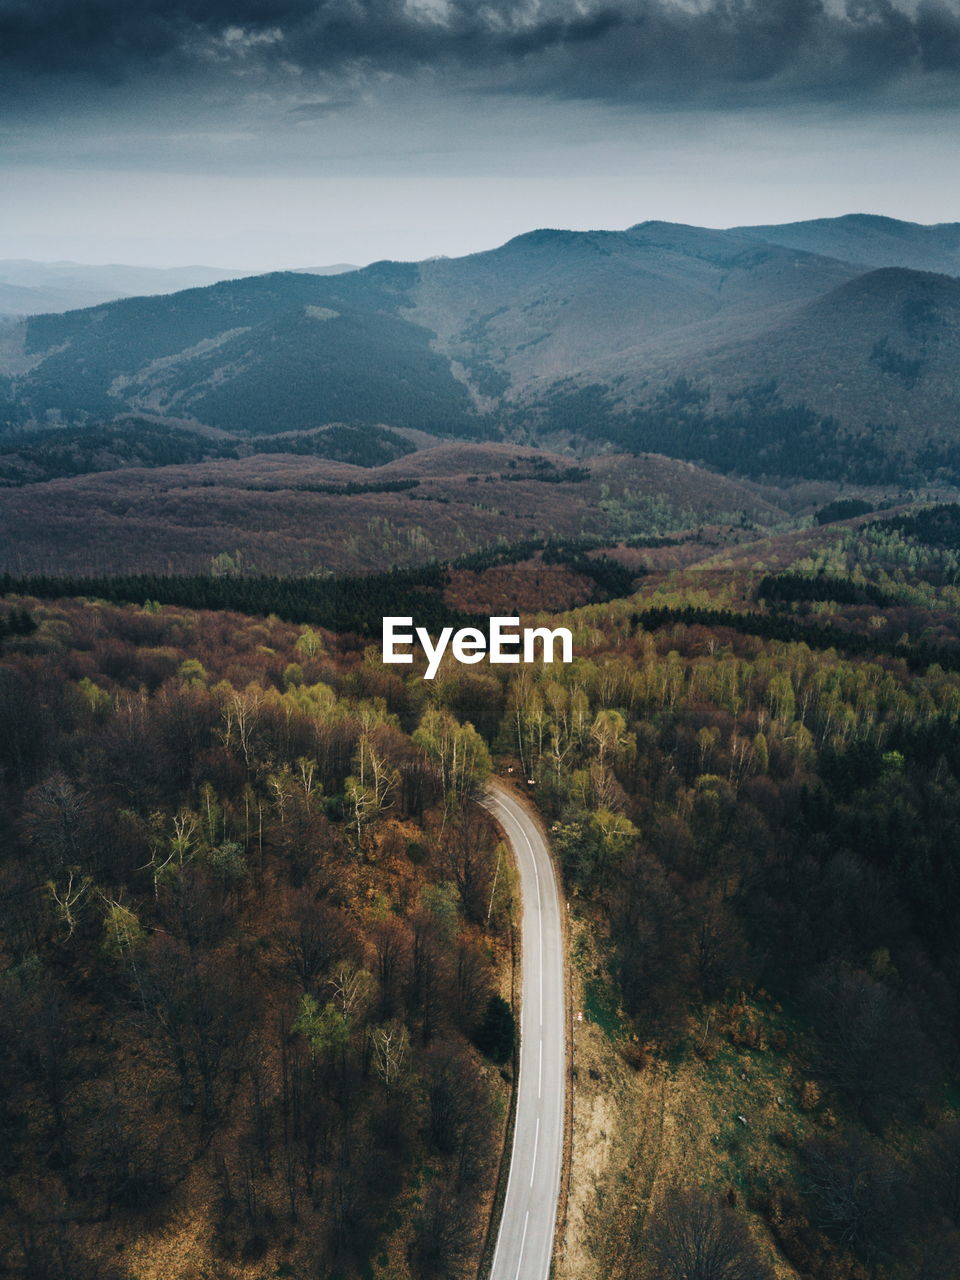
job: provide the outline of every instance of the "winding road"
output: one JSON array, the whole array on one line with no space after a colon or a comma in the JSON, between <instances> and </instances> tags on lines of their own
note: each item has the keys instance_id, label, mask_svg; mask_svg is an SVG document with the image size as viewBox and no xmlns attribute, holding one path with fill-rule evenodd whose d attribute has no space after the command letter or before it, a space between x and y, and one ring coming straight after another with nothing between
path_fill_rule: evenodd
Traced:
<instances>
[{"instance_id":1,"label":"winding road","mask_svg":"<svg viewBox=\"0 0 960 1280\"><path fill-rule=\"evenodd\" d=\"M552 859L541 831L525 808L504 785L492 779L482 802L501 827L514 852L519 870L522 896L522 998L520 1020L520 1058L513 1143L507 1186L489 1280L547 1280L550 1271L563 1161L566 1076L566 997L562 909Z\"/></svg>"}]
</instances>

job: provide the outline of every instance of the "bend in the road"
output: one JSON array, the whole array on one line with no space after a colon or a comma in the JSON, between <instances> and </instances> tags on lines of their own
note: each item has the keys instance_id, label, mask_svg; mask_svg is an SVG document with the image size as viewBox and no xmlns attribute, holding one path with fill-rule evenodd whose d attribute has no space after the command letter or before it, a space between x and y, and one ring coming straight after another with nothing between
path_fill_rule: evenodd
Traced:
<instances>
[{"instance_id":1,"label":"bend in the road","mask_svg":"<svg viewBox=\"0 0 960 1280\"><path fill-rule=\"evenodd\" d=\"M518 867L522 898L522 960L519 1069L510 1170L489 1280L547 1280L550 1270L563 1164L566 1085L566 991L562 905L551 855L538 825L524 807L504 785L494 780L482 802L500 825L513 850Z\"/></svg>"}]
</instances>

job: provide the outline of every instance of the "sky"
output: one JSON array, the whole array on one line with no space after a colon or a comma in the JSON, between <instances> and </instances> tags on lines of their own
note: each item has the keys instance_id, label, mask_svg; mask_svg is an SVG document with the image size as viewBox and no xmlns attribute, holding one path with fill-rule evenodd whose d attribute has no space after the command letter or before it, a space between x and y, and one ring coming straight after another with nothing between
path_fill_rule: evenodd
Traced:
<instances>
[{"instance_id":1,"label":"sky","mask_svg":"<svg viewBox=\"0 0 960 1280\"><path fill-rule=\"evenodd\" d=\"M536 226L619 228L652 218L726 227L869 211L924 222L960 221L960 0L486 0L0 0L0 258L213 266L251 271L462 254L489 248Z\"/></svg>"}]
</instances>

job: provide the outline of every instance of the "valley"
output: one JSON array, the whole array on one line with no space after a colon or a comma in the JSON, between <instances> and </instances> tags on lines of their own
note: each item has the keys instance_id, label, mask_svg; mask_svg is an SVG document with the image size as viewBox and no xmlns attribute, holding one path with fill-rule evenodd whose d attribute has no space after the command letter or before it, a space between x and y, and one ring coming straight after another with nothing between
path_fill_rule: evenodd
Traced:
<instances>
[{"instance_id":1,"label":"valley","mask_svg":"<svg viewBox=\"0 0 960 1280\"><path fill-rule=\"evenodd\" d=\"M867 494L873 504L930 493L948 497L960 482L960 449L955 438L960 301L954 230L852 216L822 223L724 231L646 222L623 232L534 231L485 254L419 263L383 263L332 275L280 273L7 323L0 346L0 568L21 573L204 572L217 563L263 574L347 572L449 558L499 542L580 536L612 544L715 527L788 528L840 493Z\"/></svg>"},{"instance_id":2,"label":"valley","mask_svg":"<svg viewBox=\"0 0 960 1280\"><path fill-rule=\"evenodd\" d=\"M955 920L960 906L960 446L957 442L958 230L857 217L721 231L646 222L623 232L532 231L489 253L320 275L287 272L5 323L0 392L0 1062L9 1085L0 1109L0 1268L23 1280L465 1280L552 1272L561 1280L662 1280L709 1237L732 1275L771 1280L953 1280L960 1268L960 957ZM562 661L498 662L470 636L503 615L562 637ZM381 649L387 616L424 628L400 665Z\"/></svg>"}]
</instances>

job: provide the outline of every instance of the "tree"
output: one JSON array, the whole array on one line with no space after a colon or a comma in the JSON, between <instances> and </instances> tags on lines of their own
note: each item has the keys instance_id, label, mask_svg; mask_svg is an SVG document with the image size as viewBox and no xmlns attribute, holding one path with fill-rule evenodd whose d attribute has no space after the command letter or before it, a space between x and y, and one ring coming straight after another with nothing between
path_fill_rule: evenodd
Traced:
<instances>
[{"instance_id":1,"label":"tree","mask_svg":"<svg viewBox=\"0 0 960 1280\"><path fill-rule=\"evenodd\" d=\"M374 1028L370 1033L374 1054L374 1061L376 1070L388 1091L401 1080L406 1070L410 1046L409 1034L405 1025L395 1019L390 1022Z\"/></svg>"},{"instance_id":2,"label":"tree","mask_svg":"<svg viewBox=\"0 0 960 1280\"><path fill-rule=\"evenodd\" d=\"M626 722L619 712L612 710L599 710L590 731L591 738L596 747L599 764L603 767L609 757L614 756L625 740Z\"/></svg>"},{"instance_id":3,"label":"tree","mask_svg":"<svg viewBox=\"0 0 960 1280\"><path fill-rule=\"evenodd\" d=\"M93 887L93 883L90 877L85 875L76 867L66 867L64 871L64 878L60 883L50 879L45 886L54 904L57 917L65 929L65 934L67 941L72 938L77 927L80 910Z\"/></svg>"},{"instance_id":4,"label":"tree","mask_svg":"<svg viewBox=\"0 0 960 1280\"><path fill-rule=\"evenodd\" d=\"M177 1073L181 1089L182 1110L192 1111L199 1087L202 1116L208 1124L218 1113L220 1089L229 1075L235 1075L242 1066L254 1016L250 993L237 971L236 958L216 955L204 956L176 939L160 936L151 939L140 970L140 1007Z\"/></svg>"},{"instance_id":5,"label":"tree","mask_svg":"<svg viewBox=\"0 0 960 1280\"><path fill-rule=\"evenodd\" d=\"M919 1101L928 1090L935 1062L934 1050L920 1029L915 1010L884 983L862 972L839 966L821 975L811 986L810 998L819 1040L814 1065L823 1080L843 1094L864 1117L877 1124L886 1121L891 1114Z\"/></svg>"},{"instance_id":6,"label":"tree","mask_svg":"<svg viewBox=\"0 0 960 1280\"><path fill-rule=\"evenodd\" d=\"M655 1261L657 1280L773 1280L773 1271L761 1259L745 1225L732 1209L699 1190L670 1191L655 1214L647 1236L649 1249Z\"/></svg>"},{"instance_id":7,"label":"tree","mask_svg":"<svg viewBox=\"0 0 960 1280\"><path fill-rule=\"evenodd\" d=\"M104 919L104 932L102 948L108 955L134 962L135 953L143 946L146 935L136 914L117 899L105 899L106 912Z\"/></svg>"},{"instance_id":8,"label":"tree","mask_svg":"<svg viewBox=\"0 0 960 1280\"><path fill-rule=\"evenodd\" d=\"M445 709L430 707L424 713L413 739L438 769L443 792L454 804L461 805L480 792L491 770L490 754L486 744L471 724L460 725Z\"/></svg>"},{"instance_id":9,"label":"tree","mask_svg":"<svg viewBox=\"0 0 960 1280\"><path fill-rule=\"evenodd\" d=\"M399 781L399 772L389 761L376 742L374 733L365 731L360 735L354 762L355 774L346 780L345 789L347 802L352 812L356 827L358 848L361 843L363 827L383 814L390 806L392 797Z\"/></svg>"},{"instance_id":10,"label":"tree","mask_svg":"<svg viewBox=\"0 0 960 1280\"><path fill-rule=\"evenodd\" d=\"M413 1266L413 1273L424 1280L452 1280L465 1274L464 1269L479 1242L479 1234L475 1202L468 1196L458 1195L443 1185L433 1185L427 1193L423 1207L415 1216L413 1237L409 1251L409 1259Z\"/></svg>"},{"instance_id":11,"label":"tree","mask_svg":"<svg viewBox=\"0 0 960 1280\"><path fill-rule=\"evenodd\" d=\"M89 816L89 799L62 773L55 773L32 790L26 798L22 823L25 835L41 866L57 875L68 865L75 866L84 862L86 824Z\"/></svg>"},{"instance_id":12,"label":"tree","mask_svg":"<svg viewBox=\"0 0 960 1280\"><path fill-rule=\"evenodd\" d=\"M960 1227L960 1122L954 1121L937 1132L930 1143L923 1162L924 1180L929 1198L935 1203L956 1227Z\"/></svg>"},{"instance_id":13,"label":"tree","mask_svg":"<svg viewBox=\"0 0 960 1280\"><path fill-rule=\"evenodd\" d=\"M346 956L353 948L353 936L343 913L336 908L319 901L306 889L290 890L284 902L285 922L277 932L276 945L285 967L306 990L339 958Z\"/></svg>"},{"instance_id":14,"label":"tree","mask_svg":"<svg viewBox=\"0 0 960 1280\"><path fill-rule=\"evenodd\" d=\"M347 1014L336 1006L333 1001L328 1001L322 1010L314 997L307 993L301 997L293 1030L303 1034L314 1054L331 1060L344 1054L350 1042L351 1022Z\"/></svg>"},{"instance_id":15,"label":"tree","mask_svg":"<svg viewBox=\"0 0 960 1280\"><path fill-rule=\"evenodd\" d=\"M485 817L477 807L468 805L461 808L448 834L441 842L440 848L444 866L459 892L465 914L475 923L483 920L488 908L493 870L493 863L488 841L488 828Z\"/></svg>"},{"instance_id":16,"label":"tree","mask_svg":"<svg viewBox=\"0 0 960 1280\"><path fill-rule=\"evenodd\" d=\"M159 813L153 815L152 822L154 833L151 843L151 859L145 866L151 870L155 897L159 897L161 883L169 883L190 861L199 846L200 834L200 824L197 815L191 811L182 809L172 817L172 834L167 834L163 829L165 824L163 815Z\"/></svg>"},{"instance_id":17,"label":"tree","mask_svg":"<svg viewBox=\"0 0 960 1280\"><path fill-rule=\"evenodd\" d=\"M18 782L21 787L29 786L38 775L50 749L53 732L52 715L24 674L18 670L0 665L0 723L5 727L0 737L0 771Z\"/></svg>"},{"instance_id":18,"label":"tree","mask_svg":"<svg viewBox=\"0 0 960 1280\"><path fill-rule=\"evenodd\" d=\"M513 1053L515 1037L515 1022L513 1013L509 1005L501 996L494 994L489 998L484 1017L475 1035L475 1042L480 1050L495 1062L504 1063L508 1061Z\"/></svg>"},{"instance_id":19,"label":"tree","mask_svg":"<svg viewBox=\"0 0 960 1280\"><path fill-rule=\"evenodd\" d=\"M703 894L695 906L696 929L694 942L696 973L704 1001L712 1001L719 998L730 981L741 974L745 957L745 949L738 925L729 903L716 892Z\"/></svg>"},{"instance_id":20,"label":"tree","mask_svg":"<svg viewBox=\"0 0 960 1280\"><path fill-rule=\"evenodd\" d=\"M313 659L325 654L326 650L321 636L314 630L308 627L299 636L294 647L297 653L309 659Z\"/></svg>"},{"instance_id":21,"label":"tree","mask_svg":"<svg viewBox=\"0 0 960 1280\"><path fill-rule=\"evenodd\" d=\"M241 692L228 685L218 686L216 691L221 695L221 711L223 723L222 739L227 749L233 749L234 743L238 745L247 769L251 769L255 737L263 714L264 698L263 690L252 682Z\"/></svg>"},{"instance_id":22,"label":"tree","mask_svg":"<svg viewBox=\"0 0 960 1280\"><path fill-rule=\"evenodd\" d=\"M616 865L635 840L638 834L637 829L631 821L623 815L601 806L593 813L591 821L599 833L598 849L599 863L597 870L598 883L602 888L608 883L611 867Z\"/></svg>"},{"instance_id":23,"label":"tree","mask_svg":"<svg viewBox=\"0 0 960 1280\"><path fill-rule=\"evenodd\" d=\"M888 1155L862 1138L815 1140L804 1148L808 1184L817 1203L822 1224L837 1237L843 1247L869 1257L891 1244L913 1216L906 1198L905 1176Z\"/></svg>"},{"instance_id":24,"label":"tree","mask_svg":"<svg viewBox=\"0 0 960 1280\"><path fill-rule=\"evenodd\" d=\"M617 946L619 975L624 1004L628 1012L646 1019L666 1032L682 1016L688 989L690 964L689 941L685 928L684 905L660 864L649 855L641 855L625 861L613 896L612 920L614 940Z\"/></svg>"},{"instance_id":25,"label":"tree","mask_svg":"<svg viewBox=\"0 0 960 1280\"><path fill-rule=\"evenodd\" d=\"M85 1195L110 1207L145 1208L155 1204L183 1174L185 1159L183 1135L174 1130L160 1129L150 1120L148 1099L118 1095L116 1087L101 1085L87 1100L87 1112L80 1142L80 1173Z\"/></svg>"},{"instance_id":26,"label":"tree","mask_svg":"<svg viewBox=\"0 0 960 1280\"><path fill-rule=\"evenodd\" d=\"M39 969L23 966L14 979L5 981L0 989L0 1028L10 1036L12 1075L15 1081L18 1075L31 1082L45 1106L49 1119L49 1141L61 1160L67 1159L73 1148L73 1097L83 1074L83 1061L78 1052L84 1027L73 1004L52 978Z\"/></svg>"}]
</instances>

